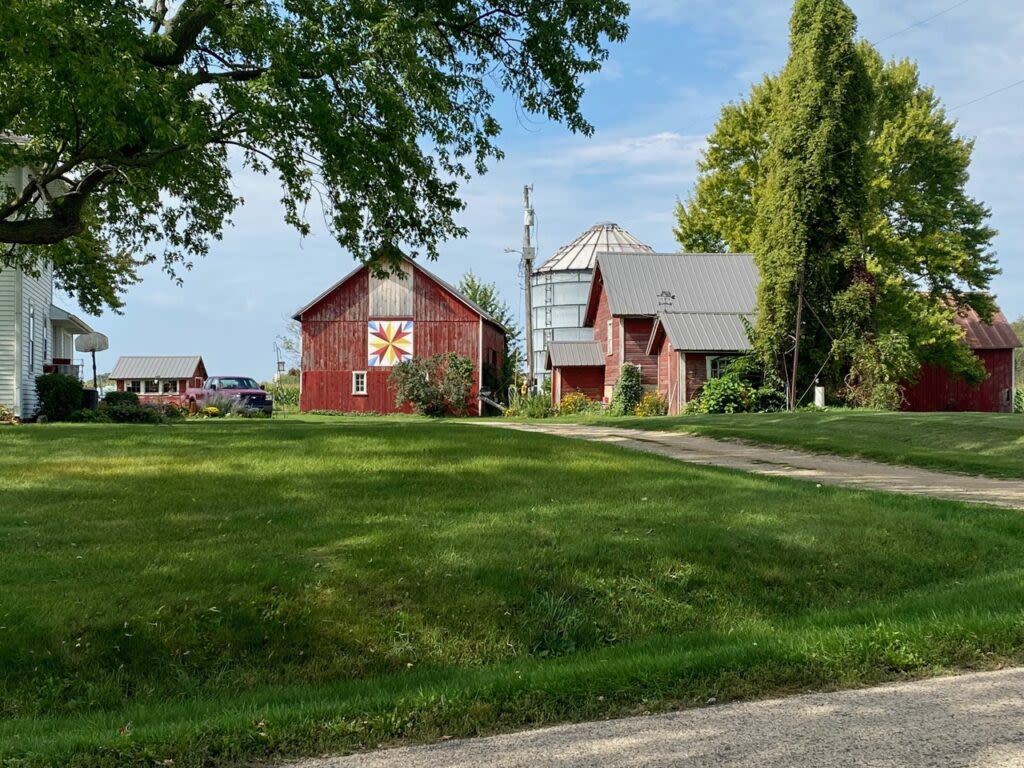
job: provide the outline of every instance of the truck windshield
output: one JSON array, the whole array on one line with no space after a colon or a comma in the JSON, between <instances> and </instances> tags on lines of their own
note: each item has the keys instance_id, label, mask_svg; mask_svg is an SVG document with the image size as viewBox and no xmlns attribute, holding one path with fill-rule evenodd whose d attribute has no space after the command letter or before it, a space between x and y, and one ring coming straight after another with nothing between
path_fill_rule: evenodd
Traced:
<instances>
[{"instance_id":1,"label":"truck windshield","mask_svg":"<svg viewBox=\"0 0 1024 768\"><path fill-rule=\"evenodd\" d=\"M219 378L219 388L228 390L233 389L260 389L258 384L254 379L243 377L238 377L234 378Z\"/></svg>"}]
</instances>

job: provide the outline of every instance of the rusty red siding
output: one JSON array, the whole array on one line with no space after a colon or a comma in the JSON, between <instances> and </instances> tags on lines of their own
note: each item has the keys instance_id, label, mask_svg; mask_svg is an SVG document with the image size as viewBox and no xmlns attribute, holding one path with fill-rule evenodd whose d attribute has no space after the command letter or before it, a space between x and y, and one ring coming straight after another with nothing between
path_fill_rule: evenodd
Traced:
<instances>
[{"instance_id":1,"label":"rusty red siding","mask_svg":"<svg viewBox=\"0 0 1024 768\"><path fill-rule=\"evenodd\" d=\"M620 320L612 315L607 294L600 276L599 271L595 276L594 288L597 292L596 305L594 316L594 338L601 346L602 351L606 356L606 363L604 369L604 387L603 398L610 398L611 390L619 378L620 330L621 324ZM609 321L611 330L611 355L607 354L608 350L608 335Z\"/></svg>"},{"instance_id":2,"label":"rusty red siding","mask_svg":"<svg viewBox=\"0 0 1024 768\"><path fill-rule=\"evenodd\" d=\"M623 356L624 362L628 362L640 367L642 385L650 387L656 387L658 383L658 360L657 355L648 355L646 351L654 325L654 318L624 318L622 322L623 332Z\"/></svg>"},{"instance_id":3,"label":"rusty red siding","mask_svg":"<svg viewBox=\"0 0 1024 768\"><path fill-rule=\"evenodd\" d=\"M388 382L391 368L369 368L367 357L367 325L369 318L369 272L364 267L302 314L302 388L299 407L302 411L321 410L352 412L406 412L409 408L397 406ZM499 366L503 363L504 334L421 270L413 266L413 289L414 357L424 357L452 352L473 360L474 382L470 406L474 414L478 412L477 396L482 372L481 363ZM366 371L366 395L352 393L352 373Z\"/></svg>"},{"instance_id":4,"label":"rusty red siding","mask_svg":"<svg viewBox=\"0 0 1024 768\"><path fill-rule=\"evenodd\" d=\"M596 400L602 400L604 393L604 369L600 367L572 367L555 369L556 378L553 389L553 396L557 398L556 403L569 394L578 392Z\"/></svg>"},{"instance_id":5,"label":"rusty red siding","mask_svg":"<svg viewBox=\"0 0 1024 768\"><path fill-rule=\"evenodd\" d=\"M988 373L986 380L976 387L972 387L963 380L953 376L943 369L928 365L923 366L918 381L906 389L904 410L917 412L948 411L1012 412L1013 360L1013 349L999 350L976 350L975 354L982 360Z\"/></svg>"},{"instance_id":6,"label":"rusty red siding","mask_svg":"<svg viewBox=\"0 0 1024 768\"><path fill-rule=\"evenodd\" d=\"M688 402L699 396L700 392L707 380L707 354L687 352L684 356L686 377L685 388L685 400Z\"/></svg>"}]
</instances>

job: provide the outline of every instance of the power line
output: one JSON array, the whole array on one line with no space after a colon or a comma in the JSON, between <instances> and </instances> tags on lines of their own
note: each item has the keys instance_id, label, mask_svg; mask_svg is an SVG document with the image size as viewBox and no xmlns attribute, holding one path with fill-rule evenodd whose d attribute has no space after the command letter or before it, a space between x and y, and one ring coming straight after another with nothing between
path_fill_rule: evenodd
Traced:
<instances>
[{"instance_id":1,"label":"power line","mask_svg":"<svg viewBox=\"0 0 1024 768\"><path fill-rule=\"evenodd\" d=\"M880 43L884 43L910 31L926 25L931 22L971 2L971 0L959 0L959 2L894 32L876 42ZM700 122L721 116L721 107L717 112L700 118ZM839 61L840 62L853 55L853 52ZM693 125L699 121L693 121L688 124ZM1017 83L1013 85L1018 85L1021 83ZM707 131L713 130L713 127Z\"/></svg>"},{"instance_id":2,"label":"power line","mask_svg":"<svg viewBox=\"0 0 1024 768\"><path fill-rule=\"evenodd\" d=\"M1022 79L1003 87L999 88L974 99L951 108L949 111L953 112L974 104L1024 84L1024 79Z\"/></svg>"},{"instance_id":3,"label":"power line","mask_svg":"<svg viewBox=\"0 0 1024 768\"><path fill-rule=\"evenodd\" d=\"M963 0L953 5L926 18L916 22L878 41L880 43L885 42L907 32L922 26L966 4L971 0Z\"/></svg>"}]
</instances>

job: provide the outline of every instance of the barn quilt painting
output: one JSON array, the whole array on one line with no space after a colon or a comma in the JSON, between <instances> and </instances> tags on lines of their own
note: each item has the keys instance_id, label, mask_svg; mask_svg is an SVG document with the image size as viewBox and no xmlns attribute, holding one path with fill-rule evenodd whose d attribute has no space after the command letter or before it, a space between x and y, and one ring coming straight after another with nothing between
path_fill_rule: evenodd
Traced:
<instances>
[{"instance_id":1,"label":"barn quilt painting","mask_svg":"<svg viewBox=\"0 0 1024 768\"><path fill-rule=\"evenodd\" d=\"M381 321L369 320L368 325L368 367L391 367L399 363L411 360L413 356L414 328L414 322L410 320Z\"/></svg>"}]
</instances>

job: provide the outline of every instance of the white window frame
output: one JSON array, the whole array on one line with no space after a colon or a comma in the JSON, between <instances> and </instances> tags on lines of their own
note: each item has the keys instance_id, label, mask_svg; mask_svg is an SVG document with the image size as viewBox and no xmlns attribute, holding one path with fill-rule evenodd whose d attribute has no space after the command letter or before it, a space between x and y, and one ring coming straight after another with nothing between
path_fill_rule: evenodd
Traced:
<instances>
[{"instance_id":1,"label":"white window frame","mask_svg":"<svg viewBox=\"0 0 1024 768\"><path fill-rule=\"evenodd\" d=\"M150 395L157 395L161 394L161 381L158 379L149 379L145 380L142 380L142 388L143 390L141 394ZM156 386L155 391L150 391L148 386L155 383Z\"/></svg>"},{"instance_id":2,"label":"white window frame","mask_svg":"<svg viewBox=\"0 0 1024 768\"><path fill-rule=\"evenodd\" d=\"M368 387L367 370L352 371L352 394L358 396L368 396ZM362 387L357 386L360 379L361 376Z\"/></svg>"},{"instance_id":3,"label":"white window frame","mask_svg":"<svg viewBox=\"0 0 1024 768\"><path fill-rule=\"evenodd\" d=\"M168 395L175 395L179 393L179 384L178 380L163 379L160 383L161 394Z\"/></svg>"},{"instance_id":4,"label":"white window frame","mask_svg":"<svg viewBox=\"0 0 1024 768\"><path fill-rule=\"evenodd\" d=\"M720 378L721 374L721 371L718 376L713 376L713 368L715 361L722 360L726 360L730 363L737 359L738 355L708 355L706 358L706 380L710 381L714 378Z\"/></svg>"},{"instance_id":5,"label":"white window frame","mask_svg":"<svg viewBox=\"0 0 1024 768\"><path fill-rule=\"evenodd\" d=\"M29 322L29 370L33 373L36 369L36 343L35 312L35 306L30 304L28 316Z\"/></svg>"},{"instance_id":6,"label":"white window frame","mask_svg":"<svg viewBox=\"0 0 1024 768\"><path fill-rule=\"evenodd\" d=\"M136 394L141 394L143 388L142 381L138 380L129 380L125 382L125 392L132 392ZM135 389L132 388L134 385Z\"/></svg>"},{"instance_id":7,"label":"white window frame","mask_svg":"<svg viewBox=\"0 0 1024 768\"><path fill-rule=\"evenodd\" d=\"M614 354L613 335L613 322L610 318L606 323L606 356L610 357Z\"/></svg>"}]
</instances>

